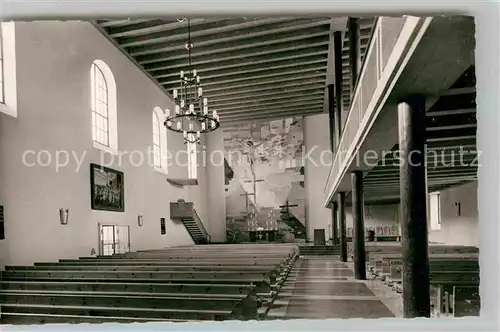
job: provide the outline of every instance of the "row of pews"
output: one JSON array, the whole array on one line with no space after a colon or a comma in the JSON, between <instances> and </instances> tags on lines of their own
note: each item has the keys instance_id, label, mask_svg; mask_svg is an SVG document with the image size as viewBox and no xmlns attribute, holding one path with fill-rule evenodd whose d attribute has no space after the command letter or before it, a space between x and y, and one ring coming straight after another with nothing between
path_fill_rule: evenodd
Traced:
<instances>
[{"instance_id":1,"label":"row of pews","mask_svg":"<svg viewBox=\"0 0 500 332\"><path fill-rule=\"evenodd\" d=\"M336 256L340 255L340 249L339 245L299 245L299 255L302 256L322 256L327 255L332 256Z\"/></svg>"},{"instance_id":2,"label":"row of pews","mask_svg":"<svg viewBox=\"0 0 500 332\"><path fill-rule=\"evenodd\" d=\"M36 263L32 266L8 266L2 273L0 281L0 324L137 322L156 321L241 320L264 319L276 295L291 269L298 255L298 247L293 244L245 244L241 245L209 245L176 247L160 250L149 250L112 255L62 260L52 263Z\"/></svg>"},{"instance_id":3,"label":"row of pews","mask_svg":"<svg viewBox=\"0 0 500 332\"><path fill-rule=\"evenodd\" d=\"M433 317L451 316L455 317L474 316L479 316L480 307L479 288L479 248L471 246L458 246L438 244L429 244L429 273L431 288L431 313ZM388 286L398 293L403 293L402 278L403 259L401 243L391 243L367 244L366 247L368 272L375 278L382 280Z\"/></svg>"}]
</instances>

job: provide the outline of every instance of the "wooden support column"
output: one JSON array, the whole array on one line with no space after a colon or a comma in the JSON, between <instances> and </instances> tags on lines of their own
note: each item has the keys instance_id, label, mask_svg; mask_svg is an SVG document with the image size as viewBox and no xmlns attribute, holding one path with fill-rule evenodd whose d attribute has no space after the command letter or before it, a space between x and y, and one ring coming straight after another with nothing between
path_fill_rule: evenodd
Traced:
<instances>
[{"instance_id":1,"label":"wooden support column","mask_svg":"<svg viewBox=\"0 0 500 332\"><path fill-rule=\"evenodd\" d=\"M343 191L338 194L338 217L339 225L340 233L339 231L340 239L340 260L343 262L347 262L347 249L346 228L345 201L346 195Z\"/></svg>"},{"instance_id":2,"label":"wooden support column","mask_svg":"<svg viewBox=\"0 0 500 332\"><path fill-rule=\"evenodd\" d=\"M398 105L399 139L399 145L401 161L400 175L401 214L403 270L403 306L404 318L425 317L430 317L430 295L428 245L427 216L426 200L425 143L426 132L425 127L425 98L420 95L410 95Z\"/></svg>"},{"instance_id":3,"label":"wooden support column","mask_svg":"<svg viewBox=\"0 0 500 332\"><path fill-rule=\"evenodd\" d=\"M364 216L363 183L363 175L362 171L355 171L351 173L352 193L352 210L354 234L353 240L354 260L354 266L355 278L358 280L366 280L366 266L365 251Z\"/></svg>"},{"instance_id":4,"label":"wooden support column","mask_svg":"<svg viewBox=\"0 0 500 332\"><path fill-rule=\"evenodd\" d=\"M335 134L337 130L336 131L335 124L335 104L334 85L329 83L328 88L328 107L329 115L330 143L330 149L332 152L332 154L335 153Z\"/></svg>"},{"instance_id":5,"label":"wooden support column","mask_svg":"<svg viewBox=\"0 0 500 332\"><path fill-rule=\"evenodd\" d=\"M339 31L334 31L334 64L335 86L335 106L334 117L335 143L337 147L340 143L342 132L342 98L343 80L342 57L342 33Z\"/></svg>"},{"instance_id":6,"label":"wooden support column","mask_svg":"<svg viewBox=\"0 0 500 332\"><path fill-rule=\"evenodd\" d=\"M337 216L338 214L338 203L336 202L332 202L332 226L331 224L332 230L332 239L333 245L337 245L339 244L338 231L338 220Z\"/></svg>"},{"instance_id":7,"label":"wooden support column","mask_svg":"<svg viewBox=\"0 0 500 332\"><path fill-rule=\"evenodd\" d=\"M348 19L349 53L350 90L351 94L351 100L354 93L355 86L357 81L360 64L359 39L359 19L350 17Z\"/></svg>"}]
</instances>

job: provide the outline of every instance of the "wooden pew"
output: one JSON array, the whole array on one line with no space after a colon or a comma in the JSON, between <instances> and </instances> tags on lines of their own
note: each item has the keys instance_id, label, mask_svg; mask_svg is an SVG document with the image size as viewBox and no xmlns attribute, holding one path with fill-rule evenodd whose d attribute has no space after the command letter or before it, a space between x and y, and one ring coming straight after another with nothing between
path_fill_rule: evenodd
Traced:
<instances>
[{"instance_id":1,"label":"wooden pew","mask_svg":"<svg viewBox=\"0 0 500 332\"><path fill-rule=\"evenodd\" d=\"M465 269L471 266L477 266L478 254L457 254L451 253L453 254L429 254L429 264L436 267L436 268L441 265L452 264L458 260L464 263L460 265L460 268ZM391 274L391 265L402 265L402 255L398 254L388 254L386 255L378 255L375 259L374 257L375 265L372 271L373 273L383 279Z\"/></svg>"},{"instance_id":2,"label":"wooden pew","mask_svg":"<svg viewBox=\"0 0 500 332\"><path fill-rule=\"evenodd\" d=\"M276 281L276 280L262 273L240 273L231 271L203 272L196 272L174 271L167 272L159 271L93 271L71 270L53 270L49 271L39 270L8 270L3 273L3 280L29 280L52 281L84 281L88 280L103 281L109 282L115 280L126 282L143 282L147 280L151 282L186 283L225 284L237 284L246 283L255 284L258 293L266 294L271 292L271 287Z\"/></svg>"},{"instance_id":3,"label":"wooden pew","mask_svg":"<svg viewBox=\"0 0 500 332\"><path fill-rule=\"evenodd\" d=\"M379 255L396 254L402 254L402 248L401 243L395 242L397 243L379 244L377 245L373 244L367 245L365 251L366 251L367 259L366 261L373 265L374 265L373 258ZM429 254L452 253L462 254L471 253L479 253L479 248L472 246L448 245L442 244L429 244Z\"/></svg>"},{"instance_id":4,"label":"wooden pew","mask_svg":"<svg viewBox=\"0 0 500 332\"><path fill-rule=\"evenodd\" d=\"M450 299L452 309L452 313L454 317L480 316L480 305L479 286L467 285L469 286L454 286L452 295Z\"/></svg>"},{"instance_id":5,"label":"wooden pew","mask_svg":"<svg viewBox=\"0 0 500 332\"><path fill-rule=\"evenodd\" d=\"M431 291L431 304L435 309L435 315L447 315L454 312L454 289L464 287L464 289L478 287L479 281L479 265L478 260L479 248L471 246L465 246L434 244L429 244L429 260ZM392 243L392 244L381 244L368 248L369 258L367 266L368 270L376 277L386 281L386 283L399 293L402 292L401 276L402 266L402 249L401 245ZM463 311L460 306L471 307L470 310L478 312L477 305L472 305L461 299L463 292L459 294L459 299L458 306L459 314ZM468 301L472 303L480 303L471 295L466 295L473 299Z\"/></svg>"},{"instance_id":6,"label":"wooden pew","mask_svg":"<svg viewBox=\"0 0 500 332\"><path fill-rule=\"evenodd\" d=\"M96 258L83 258L79 260L62 260L58 263L42 263L27 267L7 267L3 275L1 295L6 299L2 319L2 323L41 322L94 322L117 321L123 322L165 320L183 321L190 320L260 319L266 311L259 294L272 298L277 292L297 257L296 246L289 246L277 253L269 254L270 246L263 250L252 250L252 245L235 249L231 246L198 250L204 246L160 250Z\"/></svg>"},{"instance_id":7,"label":"wooden pew","mask_svg":"<svg viewBox=\"0 0 500 332\"><path fill-rule=\"evenodd\" d=\"M229 312L230 318L239 319L257 319L257 306L255 301L246 301L247 298L235 297L199 297L195 295L187 296L183 294L180 296L157 294L138 295L129 293L120 295L109 292L105 294L96 294L92 292L60 292L52 291L49 293L45 292L25 291L2 291L2 305L8 304L37 305L69 306L110 307L146 309L154 309L171 310L174 314L169 316L173 318L190 318L186 313L193 310L202 312L219 311ZM212 319L217 320L215 314Z\"/></svg>"},{"instance_id":8,"label":"wooden pew","mask_svg":"<svg viewBox=\"0 0 500 332\"><path fill-rule=\"evenodd\" d=\"M94 269L113 271L129 270L138 271L142 270L153 271L246 271L258 272L272 274L278 272L278 267L274 265L229 265L225 266L215 265L198 266L194 265L155 264L145 265L138 262L133 262L127 265L121 264L120 265L104 263L88 264L62 264L54 263L38 264L34 266L18 267L20 266L7 266L6 270L24 269L37 270L96 270Z\"/></svg>"},{"instance_id":9,"label":"wooden pew","mask_svg":"<svg viewBox=\"0 0 500 332\"><path fill-rule=\"evenodd\" d=\"M382 260L391 258L398 259L402 260L402 251L396 252L395 247L392 247L389 253L384 252L370 253L370 259L368 264L368 269L373 273L377 275L386 273L385 274L389 273L387 263ZM438 255L453 255L457 256L459 255L465 258L468 257L477 257L478 253L478 247L462 247L462 248L455 246L429 246L429 255L432 256L438 257Z\"/></svg>"},{"instance_id":10,"label":"wooden pew","mask_svg":"<svg viewBox=\"0 0 500 332\"><path fill-rule=\"evenodd\" d=\"M459 289L458 306L459 314L463 315L467 312L465 308L471 308L470 310L479 312L479 294L478 290L480 278L479 266L477 260L471 260L457 259L453 261L450 257L445 261L430 261L430 267L431 301L435 316L447 316L455 313L455 293L457 288ZM395 283L394 287L398 292L402 292L401 278L402 278L400 262L393 261L391 265L391 281ZM471 288L478 291L473 296L469 293L464 292L460 293L461 290ZM468 305L466 301L472 301L472 305ZM462 298L465 296L471 296L468 298Z\"/></svg>"},{"instance_id":11,"label":"wooden pew","mask_svg":"<svg viewBox=\"0 0 500 332\"><path fill-rule=\"evenodd\" d=\"M246 296L255 297L256 293L256 289L255 285L247 284L199 284L166 283L136 282L132 283L120 282L84 281L80 282L64 281L10 281L4 280L0 282L1 290L7 290L12 291L19 290L36 291L40 292L44 291L97 292L95 293L109 292L143 294L147 294L151 293L158 294L171 294L175 295L184 294L194 294L201 296L215 297L228 295L233 296Z\"/></svg>"}]
</instances>

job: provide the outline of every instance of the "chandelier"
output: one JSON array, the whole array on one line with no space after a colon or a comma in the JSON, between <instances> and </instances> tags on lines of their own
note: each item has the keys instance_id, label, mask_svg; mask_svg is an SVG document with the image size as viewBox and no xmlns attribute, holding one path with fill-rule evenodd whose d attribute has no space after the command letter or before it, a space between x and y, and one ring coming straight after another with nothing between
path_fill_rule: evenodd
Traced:
<instances>
[{"instance_id":1,"label":"chandelier","mask_svg":"<svg viewBox=\"0 0 500 332\"><path fill-rule=\"evenodd\" d=\"M178 19L179 23L187 20L188 26L188 38L185 47L188 52L188 69L180 71L180 88L173 90L174 111L172 115L167 109L166 119L164 123L167 129L177 132L182 133L184 137L184 144L189 143L195 143L200 144L200 140L201 134L210 132L215 130L220 126L219 117L216 110L209 111L208 106L208 99L203 96L203 90L200 84L200 77L197 73L196 69L192 68L191 53L193 46L191 39L191 28L189 19Z\"/></svg>"}]
</instances>

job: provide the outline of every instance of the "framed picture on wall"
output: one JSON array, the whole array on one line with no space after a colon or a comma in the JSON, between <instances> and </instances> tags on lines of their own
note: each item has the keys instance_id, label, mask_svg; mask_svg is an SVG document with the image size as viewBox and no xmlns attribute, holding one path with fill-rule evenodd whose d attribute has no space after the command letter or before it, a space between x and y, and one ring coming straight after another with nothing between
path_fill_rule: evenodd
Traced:
<instances>
[{"instance_id":1,"label":"framed picture on wall","mask_svg":"<svg viewBox=\"0 0 500 332\"><path fill-rule=\"evenodd\" d=\"M90 165L91 185L91 208L94 210L99 210L120 212L124 212L124 176L122 172L99 165L91 163Z\"/></svg>"}]
</instances>

